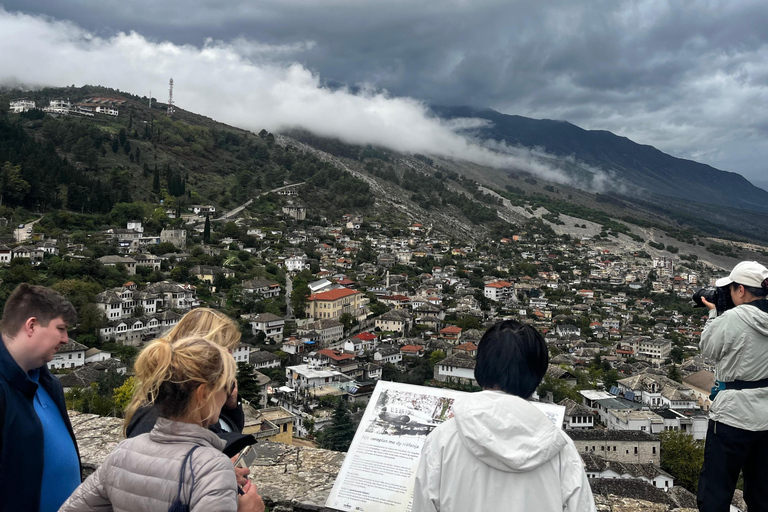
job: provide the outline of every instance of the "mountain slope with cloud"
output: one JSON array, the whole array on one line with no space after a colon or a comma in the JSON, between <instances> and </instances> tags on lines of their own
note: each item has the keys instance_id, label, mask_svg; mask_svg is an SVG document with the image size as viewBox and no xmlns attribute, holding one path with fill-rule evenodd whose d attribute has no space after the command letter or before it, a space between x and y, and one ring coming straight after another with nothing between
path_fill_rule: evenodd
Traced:
<instances>
[{"instance_id":1,"label":"mountain slope with cloud","mask_svg":"<svg viewBox=\"0 0 768 512\"><path fill-rule=\"evenodd\" d=\"M490 109L476 109L468 107L435 107L435 111L444 119L463 118L486 119L488 123L473 130L479 140L500 142L512 148L526 148L530 151L537 150L544 156L562 159L562 169L568 169L567 162L572 161L576 170L580 166L601 170L617 184L607 188L615 190L622 186L650 194L761 212L768 212L768 192L755 186L739 174L723 171L699 162L673 157L651 146L638 144L631 140L603 130L586 130L565 121L543 120L502 114Z\"/></svg>"}]
</instances>

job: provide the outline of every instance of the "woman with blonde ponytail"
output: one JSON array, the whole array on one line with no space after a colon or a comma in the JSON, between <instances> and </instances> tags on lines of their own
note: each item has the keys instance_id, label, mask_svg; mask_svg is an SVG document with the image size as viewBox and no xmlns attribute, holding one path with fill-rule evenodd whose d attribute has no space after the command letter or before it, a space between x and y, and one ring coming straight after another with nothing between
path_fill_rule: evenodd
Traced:
<instances>
[{"instance_id":1,"label":"woman with blonde ponytail","mask_svg":"<svg viewBox=\"0 0 768 512\"><path fill-rule=\"evenodd\" d=\"M236 322L222 313L209 308L197 308L185 314L176 326L163 336L160 340L170 343L185 337L199 337L212 342L223 348L231 354L239 344L241 336L240 329ZM224 405L219 412L219 420L207 427L227 442L223 452L232 458L246 446L257 442L252 435L241 433L244 426L244 415L236 384ZM152 404L151 395L152 389L137 389L131 403L126 411L125 432L126 437L133 437L151 431L161 412Z\"/></svg>"},{"instance_id":2,"label":"woman with blonde ponytail","mask_svg":"<svg viewBox=\"0 0 768 512\"><path fill-rule=\"evenodd\" d=\"M209 430L209 426L217 422L220 410L235 386L236 365L230 354L216 343L197 336L170 341L163 339L155 340L142 351L135 363L136 393L128 412L129 416L146 404L157 409L159 416L151 432L122 441L103 463L73 494L61 508L60 512L108 510L124 510L154 512L180 511L263 512L265 507L254 486L247 482L239 496L234 468L228 457L221 452L226 442Z\"/></svg>"}]
</instances>

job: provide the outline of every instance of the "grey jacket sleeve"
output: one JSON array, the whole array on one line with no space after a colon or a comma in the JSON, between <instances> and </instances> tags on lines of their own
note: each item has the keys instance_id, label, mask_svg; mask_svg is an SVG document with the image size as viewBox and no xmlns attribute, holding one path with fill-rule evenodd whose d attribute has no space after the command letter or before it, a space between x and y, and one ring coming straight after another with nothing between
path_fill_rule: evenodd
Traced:
<instances>
[{"instance_id":1,"label":"grey jacket sleeve","mask_svg":"<svg viewBox=\"0 0 768 512\"><path fill-rule=\"evenodd\" d=\"M195 469L195 485L190 502L190 512L236 512L238 507L238 498L236 478L232 461L220 454L216 457L207 459Z\"/></svg>"},{"instance_id":2,"label":"grey jacket sleeve","mask_svg":"<svg viewBox=\"0 0 768 512\"><path fill-rule=\"evenodd\" d=\"M718 317L715 309L709 311L709 317L702 333L699 345L703 356L715 360L719 360L727 349L728 344L730 340L729 331L733 330L732 320L735 319L734 314L731 309Z\"/></svg>"},{"instance_id":3,"label":"grey jacket sleeve","mask_svg":"<svg viewBox=\"0 0 768 512\"><path fill-rule=\"evenodd\" d=\"M111 512L113 508L102 484L102 472L106 466L102 465L83 482L73 493L62 506L58 512Z\"/></svg>"},{"instance_id":4,"label":"grey jacket sleeve","mask_svg":"<svg viewBox=\"0 0 768 512\"><path fill-rule=\"evenodd\" d=\"M440 508L440 463L438 450L434 450L428 436L421 453L417 470L413 495L412 512L439 512Z\"/></svg>"}]
</instances>

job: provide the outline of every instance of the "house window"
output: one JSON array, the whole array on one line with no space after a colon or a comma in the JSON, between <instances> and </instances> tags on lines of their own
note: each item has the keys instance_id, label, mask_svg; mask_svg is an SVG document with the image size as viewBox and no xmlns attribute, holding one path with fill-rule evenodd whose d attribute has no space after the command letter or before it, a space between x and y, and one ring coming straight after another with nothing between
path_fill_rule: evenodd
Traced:
<instances>
[{"instance_id":1,"label":"house window","mask_svg":"<svg viewBox=\"0 0 768 512\"><path fill-rule=\"evenodd\" d=\"M637 454L638 452L638 448L636 447L634 447L634 454Z\"/></svg>"},{"instance_id":2,"label":"house window","mask_svg":"<svg viewBox=\"0 0 768 512\"><path fill-rule=\"evenodd\" d=\"M656 447L654 447L656 446L652 447L652 454L656 454Z\"/></svg>"}]
</instances>

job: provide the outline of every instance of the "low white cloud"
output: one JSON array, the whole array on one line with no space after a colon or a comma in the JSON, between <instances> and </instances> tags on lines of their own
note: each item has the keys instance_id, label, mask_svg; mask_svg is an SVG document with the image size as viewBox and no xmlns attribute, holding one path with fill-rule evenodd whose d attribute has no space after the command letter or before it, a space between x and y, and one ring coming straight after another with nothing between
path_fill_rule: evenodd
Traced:
<instances>
[{"instance_id":1,"label":"low white cloud","mask_svg":"<svg viewBox=\"0 0 768 512\"><path fill-rule=\"evenodd\" d=\"M227 42L208 40L202 47L151 41L136 32L122 33L103 39L71 23L43 17L5 11L0 8L0 84L36 86L104 85L144 96L150 92L164 102L169 77L174 78L174 102L180 107L232 125L256 131L266 128L272 132L299 126L322 136L335 137L350 143L376 145L404 152L423 153L469 161L502 169L523 170L557 182L567 182L566 175L543 159L514 148L502 147L489 148L459 132L482 126L486 121L475 119L442 120L434 117L424 103L410 98L397 97L365 85L355 92L345 88L333 89L323 86L319 76L300 64L286 61L313 45L311 41L290 45L272 46L242 39Z\"/></svg>"}]
</instances>

